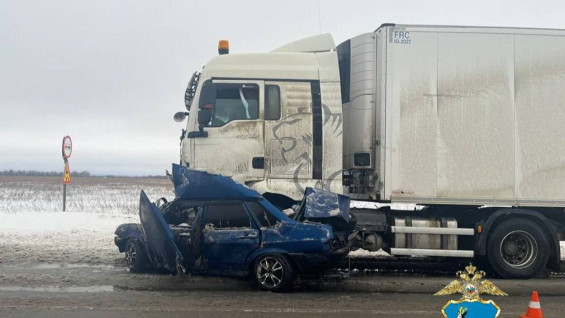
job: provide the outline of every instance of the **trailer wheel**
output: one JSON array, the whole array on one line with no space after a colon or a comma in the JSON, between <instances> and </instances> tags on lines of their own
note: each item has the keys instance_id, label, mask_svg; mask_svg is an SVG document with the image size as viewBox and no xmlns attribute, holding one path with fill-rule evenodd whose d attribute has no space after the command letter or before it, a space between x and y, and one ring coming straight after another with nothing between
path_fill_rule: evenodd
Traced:
<instances>
[{"instance_id":1,"label":"trailer wheel","mask_svg":"<svg viewBox=\"0 0 565 318\"><path fill-rule=\"evenodd\" d=\"M525 219L510 219L501 223L494 229L489 237L487 245L487 253L489 261L496 273L505 278L531 278L540 270L546 267L549 257L549 244L548 239L540 226L531 220Z\"/></svg>"},{"instance_id":2,"label":"trailer wheel","mask_svg":"<svg viewBox=\"0 0 565 318\"><path fill-rule=\"evenodd\" d=\"M292 266L285 256L277 254L268 254L258 257L254 264L253 277L256 286L263 290L270 291L285 291L290 288L295 278L295 273Z\"/></svg>"},{"instance_id":3,"label":"trailer wheel","mask_svg":"<svg viewBox=\"0 0 565 318\"><path fill-rule=\"evenodd\" d=\"M148 260L146 253L142 244L138 240L134 238L130 238L127 242L125 248L125 257L126 265L131 272L142 272L147 268Z\"/></svg>"}]
</instances>

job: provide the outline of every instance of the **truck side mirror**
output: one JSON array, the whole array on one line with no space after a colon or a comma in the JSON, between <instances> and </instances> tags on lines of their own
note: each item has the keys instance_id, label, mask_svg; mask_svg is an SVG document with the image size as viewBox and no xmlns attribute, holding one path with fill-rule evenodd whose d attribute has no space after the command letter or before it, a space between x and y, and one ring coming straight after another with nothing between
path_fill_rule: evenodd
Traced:
<instances>
[{"instance_id":1,"label":"truck side mirror","mask_svg":"<svg viewBox=\"0 0 565 318\"><path fill-rule=\"evenodd\" d=\"M180 122L184 121L184 119L190 114L187 112L178 112L174 114L174 118L175 122Z\"/></svg>"},{"instance_id":2,"label":"truck side mirror","mask_svg":"<svg viewBox=\"0 0 565 318\"><path fill-rule=\"evenodd\" d=\"M200 95L199 103L198 122L201 130L203 126L208 125L212 118L214 111L216 100L216 85L210 82L206 82L202 87Z\"/></svg>"}]
</instances>

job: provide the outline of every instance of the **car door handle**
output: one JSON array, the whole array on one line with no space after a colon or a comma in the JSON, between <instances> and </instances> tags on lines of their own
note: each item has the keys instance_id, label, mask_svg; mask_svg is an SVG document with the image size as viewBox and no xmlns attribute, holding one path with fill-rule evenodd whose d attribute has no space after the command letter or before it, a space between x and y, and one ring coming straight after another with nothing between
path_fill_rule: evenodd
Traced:
<instances>
[{"instance_id":1,"label":"car door handle","mask_svg":"<svg viewBox=\"0 0 565 318\"><path fill-rule=\"evenodd\" d=\"M250 234L246 235L238 237L238 239L253 239L257 238L257 235L255 234Z\"/></svg>"}]
</instances>

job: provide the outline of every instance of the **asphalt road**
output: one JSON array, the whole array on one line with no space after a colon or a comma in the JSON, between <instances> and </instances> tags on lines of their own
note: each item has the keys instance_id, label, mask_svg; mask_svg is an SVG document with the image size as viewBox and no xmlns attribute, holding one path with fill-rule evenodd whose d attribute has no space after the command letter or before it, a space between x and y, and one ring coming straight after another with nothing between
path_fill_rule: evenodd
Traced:
<instances>
[{"instance_id":1,"label":"asphalt road","mask_svg":"<svg viewBox=\"0 0 565 318\"><path fill-rule=\"evenodd\" d=\"M0 317L161 317L341 317L441 317L440 310L447 301L459 297L437 297L431 295L453 279L445 276L426 277L418 275L392 275L356 277L340 282L327 282L321 286L311 283L300 285L291 293L272 293L253 290L246 281L226 278L200 277L179 278L161 274L134 274L126 272L123 267L103 266L38 265L10 266L0 264ZM495 280L496 284L509 293L510 297L484 297L493 300L503 309L500 317L517 317L526 311L531 291L535 289L540 293L542 309L545 317L562 317L565 310L565 278L545 278L528 280Z\"/></svg>"},{"instance_id":2,"label":"asphalt road","mask_svg":"<svg viewBox=\"0 0 565 318\"><path fill-rule=\"evenodd\" d=\"M287 294L279 294L250 291L219 291L169 291L165 292L149 291L128 291L91 293L69 292L12 292L3 294L0 300L0 317L7 317L149 317L298 317L404 317L441 317L440 310L449 298L420 294L321 292L298 292ZM525 312L529 298L513 296L494 300L502 309L501 317L516 317ZM542 298L542 306L545 317L563 317L565 296L549 296Z\"/></svg>"}]
</instances>

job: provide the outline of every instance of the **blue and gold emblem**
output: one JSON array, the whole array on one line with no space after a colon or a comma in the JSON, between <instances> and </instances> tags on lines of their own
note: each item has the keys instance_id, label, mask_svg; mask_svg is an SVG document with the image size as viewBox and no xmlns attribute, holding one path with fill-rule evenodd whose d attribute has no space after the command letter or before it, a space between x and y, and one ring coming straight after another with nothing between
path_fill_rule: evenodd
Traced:
<instances>
[{"instance_id":1,"label":"blue and gold emblem","mask_svg":"<svg viewBox=\"0 0 565 318\"><path fill-rule=\"evenodd\" d=\"M459 271L455 274L460 278L453 281L441 290L435 294L436 296L445 295L449 295L458 293L462 294L461 299L449 301L442 309L442 313L445 318L494 318L498 317L501 311L499 307L491 300L485 301L478 296L481 294L487 294L501 296L507 296L507 294L501 290L488 280L482 278L486 275L484 271L477 271L476 267L471 264L465 268L465 271Z\"/></svg>"}]
</instances>

